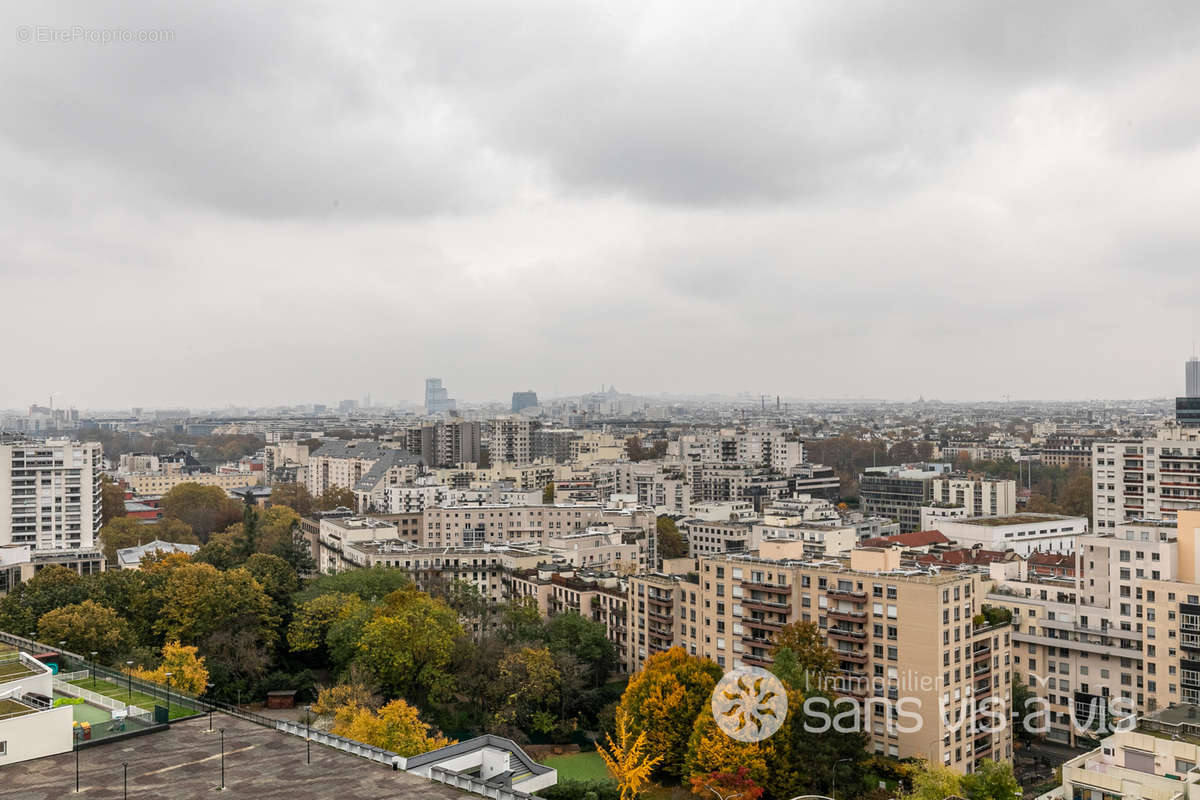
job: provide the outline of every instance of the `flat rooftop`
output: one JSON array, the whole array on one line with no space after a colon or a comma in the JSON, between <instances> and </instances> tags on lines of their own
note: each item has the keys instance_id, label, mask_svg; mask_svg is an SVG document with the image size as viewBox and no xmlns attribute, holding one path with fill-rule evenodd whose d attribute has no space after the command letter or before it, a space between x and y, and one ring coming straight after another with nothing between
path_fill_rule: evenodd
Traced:
<instances>
[{"instance_id":1,"label":"flat rooftop","mask_svg":"<svg viewBox=\"0 0 1200 800\"><path fill-rule=\"evenodd\" d=\"M169 730L111 742L79 751L81 791L94 800L122 799L122 762L128 762L129 797L192 798L209 796L221 783L220 737L215 729L224 728L226 792L235 797L252 797L258 800L324 800L335 797L358 798L394 797L442 800L480 797L356 756L312 743L312 765L306 763L306 740L220 713L213 715L214 732L209 734L207 717L172 723ZM52 800L74 793L74 753L68 753L10 765L3 768L4 796L32 800Z\"/></svg>"},{"instance_id":2,"label":"flat rooftop","mask_svg":"<svg viewBox=\"0 0 1200 800\"><path fill-rule=\"evenodd\" d=\"M1071 516L1050 514L1034 514L1030 513L1002 516L980 517L948 520L953 523L989 526L1031 525L1073 519Z\"/></svg>"}]
</instances>

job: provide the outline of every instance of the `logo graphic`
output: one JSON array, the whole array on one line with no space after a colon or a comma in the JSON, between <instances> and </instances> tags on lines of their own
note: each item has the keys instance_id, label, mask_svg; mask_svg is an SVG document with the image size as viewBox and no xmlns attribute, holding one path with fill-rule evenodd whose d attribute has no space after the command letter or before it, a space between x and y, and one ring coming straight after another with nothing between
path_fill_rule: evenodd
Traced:
<instances>
[{"instance_id":1,"label":"logo graphic","mask_svg":"<svg viewBox=\"0 0 1200 800\"><path fill-rule=\"evenodd\" d=\"M778 678L764 669L756 667L743 667L728 672L717 684L713 692L711 702L712 712L718 728L733 739L744 742L755 742L767 739L778 730L786 718L788 705L786 690Z\"/></svg>"}]
</instances>

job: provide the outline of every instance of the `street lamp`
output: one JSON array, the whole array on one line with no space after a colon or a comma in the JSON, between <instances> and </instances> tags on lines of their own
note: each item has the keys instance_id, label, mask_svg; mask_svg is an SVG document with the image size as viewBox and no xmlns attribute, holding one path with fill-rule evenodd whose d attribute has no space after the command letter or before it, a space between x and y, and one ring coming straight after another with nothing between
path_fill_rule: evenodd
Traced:
<instances>
[{"instance_id":1,"label":"street lamp","mask_svg":"<svg viewBox=\"0 0 1200 800\"><path fill-rule=\"evenodd\" d=\"M123 793L126 800L128 795L127 792L127 772L128 762L122 762L123 772Z\"/></svg>"},{"instance_id":2,"label":"street lamp","mask_svg":"<svg viewBox=\"0 0 1200 800\"><path fill-rule=\"evenodd\" d=\"M832 768L831 775L831 797L836 800L836 788L837 768L840 763L852 761L854 759L847 757L836 760Z\"/></svg>"},{"instance_id":3,"label":"street lamp","mask_svg":"<svg viewBox=\"0 0 1200 800\"><path fill-rule=\"evenodd\" d=\"M96 658L99 651L90 651L92 662L92 677L93 689L95 689L96 681Z\"/></svg>"},{"instance_id":4,"label":"street lamp","mask_svg":"<svg viewBox=\"0 0 1200 800\"><path fill-rule=\"evenodd\" d=\"M224 728L219 729L220 735L220 741L221 755L220 759L221 779L220 789L221 787L222 791L225 787L225 775L224 752L224 745L223 740Z\"/></svg>"},{"instance_id":5,"label":"street lamp","mask_svg":"<svg viewBox=\"0 0 1200 800\"><path fill-rule=\"evenodd\" d=\"M125 662L127 669L127 700L131 700L131 687L132 669L133 661L129 660Z\"/></svg>"},{"instance_id":6,"label":"street lamp","mask_svg":"<svg viewBox=\"0 0 1200 800\"><path fill-rule=\"evenodd\" d=\"M173 674L174 673L169 671L164 673L166 680L166 701L168 722L170 718L170 680Z\"/></svg>"},{"instance_id":7,"label":"street lamp","mask_svg":"<svg viewBox=\"0 0 1200 800\"><path fill-rule=\"evenodd\" d=\"M213 732L212 723L212 719L213 707L211 695L211 691L215 686L215 684L209 681L206 685L205 693L208 700L208 711L209 733Z\"/></svg>"},{"instance_id":8,"label":"street lamp","mask_svg":"<svg viewBox=\"0 0 1200 800\"><path fill-rule=\"evenodd\" d=\"M311 763L311 705L305 706L306 736L306 763L310 765Z\"/></svg>"}]
</instances>

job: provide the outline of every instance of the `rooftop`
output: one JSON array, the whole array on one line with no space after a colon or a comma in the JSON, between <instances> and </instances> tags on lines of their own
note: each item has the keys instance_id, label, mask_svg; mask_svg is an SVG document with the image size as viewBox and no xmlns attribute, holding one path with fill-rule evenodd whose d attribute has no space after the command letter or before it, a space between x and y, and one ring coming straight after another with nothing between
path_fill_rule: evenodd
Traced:
<instances>
[{"instance_id":1,"label":"rooftop","mask_svg":"<svg viewBox=\"0 0 1200 800\"><path fill-rule=\"evenodd\" d=\"M1003 526L1036 524L1073 519L1073 517L1065 515L1049 514L1026 513L1013 515L976 517L952 520L959 524L965 524L987 526Z\"/></svg>"},{"instance_id":2,"label":"rooftop","mask_svg":"<svg viewBox=\"0 0 1200 800\"><path fill-rule=\"evenodd\" d=\"M480 797L343 752L312 743L312 765L305 764L306 740L219 713L213 716L213 729L224 728L225 787L237 796L268 800L321 800L332 797L400 797L421 800L454 800ZM127 762L130 797L187 798L205 797L220 785L220 733L209 733L207 717L173 723L169 730L79 751L81 790L94 799L109 800L122 797L122 762ZM48 800L74 793L74 753L62 754L4 767L4 792L28 800Z\"/></svg>"}]
</instances>

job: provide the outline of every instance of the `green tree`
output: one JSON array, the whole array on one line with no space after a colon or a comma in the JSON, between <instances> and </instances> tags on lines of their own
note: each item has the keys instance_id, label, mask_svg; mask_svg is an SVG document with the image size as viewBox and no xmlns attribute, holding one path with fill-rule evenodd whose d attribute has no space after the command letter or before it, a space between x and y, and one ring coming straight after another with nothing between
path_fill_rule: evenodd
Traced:
<instances>
[{"instance_id":1,"label":"green tree","mask_svg":"<svg viewBox=\"0 0 1200 800\"><path fill-rule=\"evenodd\" d=\"M963 793L968 800L1013 800L1020 796L1020 785L1014 776L1011 763L1004 763L986 759L981 762L974 772L962 777L961 782Z\"/></svg>"},{"instance_id":2,"label":"green tree","mask_svg":"<svg viewBox=\"0 0 1200 800\"><path fill-rule=\"evenodd\" d=\"M206 543L201 546L194 556L194 562L209 564L222 571L232 569L242 563L241 550L236 539L240 533L240 524L231 527L231 532L227 531L212 534Z\"/></svg>"},{"instance_id":3,"label":"green tree","mask_svg":"<svg viewBox=\"0 0 1200 800\"><path fill-rule=\"evenodd\" d=\"M206 486L189 482L176 485L163 496L162 505L166 516L180 520L188 525L202 542L206 542L212 533L226 529L242 517L242 504L228 497L223 490L215 486Z\"/></svg>"},{"instance_id":4,"label":"green tree","mask_svg":"<svg viewBox=\"0 0 1200 800\"><path fill-rule=\"evenodd\" d=\"M167 640L199 645L205 655L205 643L214 633L249 631L260 644L268 646L274 643L278 621L271 601L248 570L239 568L223 572L206 563L187 563L179 566L170 572L163 590L162 610L154 625L155 630Z\"/></svg>"},{"instance_id":5,"label":"green tree","mask_svg":"<svg viewBox=\"0 0 1200 800\"><path fill-rule=\"evenodd\" d=\"M331 575L323 575L310 582L297 598L297 602L305 602L320 595L330 593L356 594L362 599L369 602L378 602L394 591L408 587L413 582L406 570L377 566L369 568L351 570Z\"/></svg>"},{"instance_id":6,"label":"green tree","mask_svg":"<svg viewBox=\"0 0 1200 800\"><path fill-rule=\"evenodd\" d=\"M688 556L688 547L674 520L670 516L663 515L658 517L656 523L657 531L658 553L661 558L679 558Z\"/></svg>"},{"instance_id":7,"label":"green tree","mask_svg":"<svg viewBox=\"0 0 1200 800\"><path fill-rule=\"evenodd\" d=\"M456 638L463 635L456 614L444 603L414 589L400 589L388 595L377 615L364 625L358 645L359 660L376 674L384 688L396 694L423 702L426 698L445 699L454 687L448 669Z\"/></svg>"},{"instance_id":8,"label":"green tree","mask_svg":"<svg viewBox=\"0 0 1200 800\"><path fill-rule=\"evenodd\" d=\"M594 687L603 684L616 664L616 652L603 624L584 618L576 611L554 615L545 623L544 640L552 654L572 653L588 668L590 681Z\"/></svg>"},{"instance_id":9,"label":"green tree","mask_svg":"<svg viewBox=\"0 0 1200 800\"><path fill-rule=\"evenodd\" d=\"M144 524L141 520L132 517L118 516L105 523L99 533L101 548L106 560L110 564L116 564L117 558L117 550L150 542L156 538L153 531L154 526Z\"/></svg>"},{"instance_id":10,"label":"green tree","mask_svg":"<svg viewBox=\"0 0 1200 800\"><path fill-rule=\"evenodd\" d=\"M38 633L40 641L49 642L66 641L65 649L85 655L95 651L101 659L108 660L125 651L132 641L129 626L114 610L87 599L80 603L64 606L47 612L38 620Z\"/></svg>"},{"instance_id":11,"label":"green tree","mask_svg":"<svg viewBox=\"0 0 1200 800\"><path fill-rule=\"evenodd\" d=\"M947 767L924 762L921 768L913 776L911 790L900 795L900 800L942 800L953 795L961 796L963 791L962 776Z\"/></svg>"},{"instance_id":12,"label":"green tree","mask_svg":"<svg viewBox=\"0 0 1200 800\"><path fill-rule=\"evenodd\" d=\"M22 583L0 600L0 630L21 634L34 632L40 618L51 610L84 601L87 597L87 588L76 571L57 565L50 565L35 573L33 577Z\"/></svg>"},{"instance_id":13,"label":"green tree","mask_svg":"<svg viewBox=\"0 0 1200 800\"><path fill-rule=\"evenodd\" d=\"M688 745L698 713L709 706L713 689L724 673L715 662L686 654L682 647L676 647L666 652L655 654L648 658L643 669L632 677L620 701L618 713L626 715L627 723L635 734L645 733L648 753L652 756L661 756L660 771L677 779L685 778Z\"/></svg>"},{"instance_id":14,"label":"green tree","mask_svg":"<svg viewBox=\"0 0 1200 800\"><path fill-rule=\"evenodd\" d=\"M803 794L832 794L834 786L845 796L856 796L864 793L870 788L863 777L868 771L868 736L859 732L840 732L834 729L825 729L826 721L846 709L833 706L833 697L814 690L806 693L792 689L788 691L788 713L781 727L769 740L771 749L766 787L770 797L792 797Z\"/></svg>"},{"instance_id":15,"label":"green tree","mask_svg":"<svg viewBox=\"0 0 1200 800\"><path fill-rule=\"evenodd\" d=\"M499 698L498 709L495 715L497 722L514 725L526 732L549 733L554 724L547 727L544 722L550 710L558 712L561 686L561 675L549 650L545 648L526 648L505 655L499 662L495 684L495 690Z\"/></svg>"},{"instance_id":16,"label":"green tree","mask_svg":"<svg viewBox=\"0 0 1200 800\"><path fill-rule=\"evenodd\" d=\"M500 627L500 637L508 643L541 641L544 636L544 624L535 599L527 597L511 600L499 608Z\"/></svg>"},{"instance_id":17,"label":"green tree","mask_svg":"<svg viewBox=\"0 0 1200 800\"><path fill-rule=\"evenodd\" d=\"M337 592L317 596L298 607L288 628L287 639L289 648L293 652L325 651L327 647L327 637L333 625L354 615L367 607L365 602L357 595Z\"/></svg>"},{"instance_id":18,"label":"green tree","mask_svg":"<svg viewBox=\"0 0 1200 800\"><path fill-rule=\"evenodd\" d=\"M546 483L543 492L543 497L542 499L544 504L553 504L555 497L555 483L552 481Z\"/></svg>"},{"instance_id":19,"label":"green tree","mask_svg":"<svg viewBox=\"0 0 1200 800\"><path fill-rule=\"evenodd\" d=\"M291 597L299 587L299 579L295 571L288 563L278 556L266 553L256 553L248 558L243 566L254 578L263 590L275 603L279 611L284 611L290 607Z\"/></svg>"}]
</instances>

